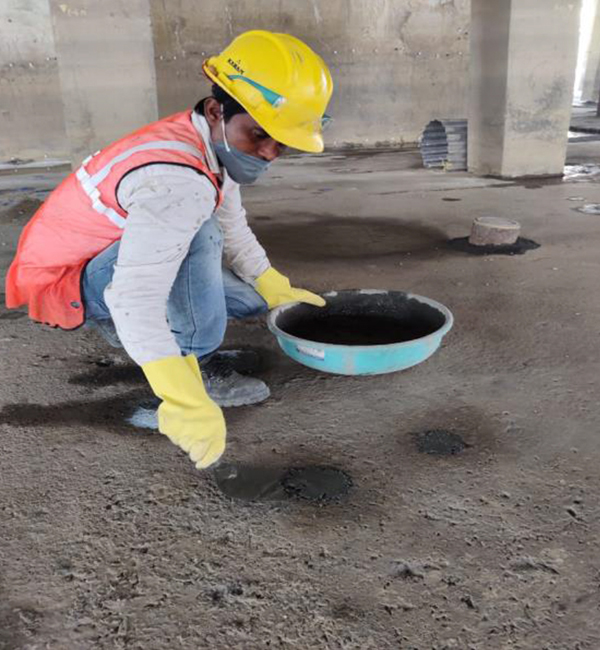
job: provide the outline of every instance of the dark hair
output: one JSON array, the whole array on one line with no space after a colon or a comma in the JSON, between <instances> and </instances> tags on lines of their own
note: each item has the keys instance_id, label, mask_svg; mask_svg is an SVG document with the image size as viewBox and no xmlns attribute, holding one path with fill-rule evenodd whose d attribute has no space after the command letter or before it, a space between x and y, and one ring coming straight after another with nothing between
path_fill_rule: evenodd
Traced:
<instances>
[{"instance_id":1,"label":"dark hair","mask_svg":"<svg viewBox=\"0 0 600 650\"><path fill-rule=\"evenodd\" d=\"M246 109L217 84L212 84L212 97L216 99L223 107L224 117L226 124L235 114L247 113ZM194 111L200 115L204 115L204 98L195 105Z\"/></svg>"}]
</instances>

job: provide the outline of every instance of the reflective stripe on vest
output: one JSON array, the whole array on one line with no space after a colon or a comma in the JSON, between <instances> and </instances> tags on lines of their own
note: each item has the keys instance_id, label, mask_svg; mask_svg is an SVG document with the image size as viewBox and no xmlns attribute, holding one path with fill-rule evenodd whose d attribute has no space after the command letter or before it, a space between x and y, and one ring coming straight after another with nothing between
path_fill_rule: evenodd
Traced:
<instances>
[{"instance_id":1,"label":"reflective stripe on vest","mask_svg":"<svg viewBox=\"0 0 600 650\"><path fill-rule=\"evenodd\" d=\"M83 190L92 202L92 208L109 219L113 224L122 229L124 228L126 220L113 209L105 205L101 200L98 185L107 178L113 166L125 160L130 156L138 152L155 149L172 150L185 152L204 161L204 155L200 150L192 145L178 141L152 141L130 148L114 158L96 173L91 176L85 167L98 152L85 159L75 174Z\"/></svg>"}]
</instances>

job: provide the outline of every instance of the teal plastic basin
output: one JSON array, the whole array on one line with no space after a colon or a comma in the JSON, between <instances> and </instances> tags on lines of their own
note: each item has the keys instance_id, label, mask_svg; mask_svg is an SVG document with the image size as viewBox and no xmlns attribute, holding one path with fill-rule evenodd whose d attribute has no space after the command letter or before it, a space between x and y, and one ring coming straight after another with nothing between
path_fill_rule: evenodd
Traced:
<instances>
[{"instance_id":1,"label":"teal plastic basin","mask_svg":"<svg viewBox=\"0 0 600 650\"><path fill-rule=\"evenodd\" d=\"M301 364L320 371L344 375L374 375L401 371L419 364L431 356L440 347L443 337L452 329L453 317L449 309L437 302L426 297L398 291L359 290L332 292L324 295L328 306L319 308L299 303L284 305L274 309L268 317L268 325L284 353ZM311 340L294 335L294 331L302 331L302 326L310 321L313 329L319 330L319 323L330 317L383 317L391 319L398 324L398 342L372 345L341 344ZM416 332L418 336L409 340L402 340L408 332Z\"/></svg>"}]
</instances>

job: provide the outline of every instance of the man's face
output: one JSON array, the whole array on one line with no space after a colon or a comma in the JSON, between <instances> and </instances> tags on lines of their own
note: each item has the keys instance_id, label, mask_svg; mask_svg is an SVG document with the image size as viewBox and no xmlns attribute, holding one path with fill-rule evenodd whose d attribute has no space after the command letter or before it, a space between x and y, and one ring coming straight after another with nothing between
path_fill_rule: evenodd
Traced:
<instances>
[{"instance_id":1,"label":"man's face","mask_svg":"<svg viewBox=\"0 0 600 650\"><path fill-rule=\"evenodd\" d=\"M235 114L225 125L227 141L232 146L245 153L270 162L282 154L286 147L269 136L248 113ZM207 98L204 104L205 117L211 129L211 139L216 142L223 141L223 134L221 106L214 98Z\"/></svg>"}]
</instances>

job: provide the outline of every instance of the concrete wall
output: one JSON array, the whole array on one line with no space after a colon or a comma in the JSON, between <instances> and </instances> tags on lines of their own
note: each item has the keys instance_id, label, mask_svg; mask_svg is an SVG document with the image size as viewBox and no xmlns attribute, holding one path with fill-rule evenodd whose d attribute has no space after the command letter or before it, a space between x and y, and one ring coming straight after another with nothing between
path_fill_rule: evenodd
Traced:
<instances>
[{"instance_id":1,"label":"concrete wall","mask_svg":"<svg viewBox=\"0 0 600 650\"><path fill-rule=\"evenodd\" d=\"M64 126L61 95L54 42L47 0L2 0L0 7L0 163L12 158L42 160L46 157L67 160L69 149Z\"/></svg>"},{"instance_id":2,"label":"concrete wall","mask_svg":"<svg viewBox=\"0 0 600 650\"><path fill-rule=\"evenodd\" d=\"M144 124L157 119L156 89L149 7L147 0L68 0L50 0L63 98L65 123L69 141L71 159L75 165L89 154Z\"/></svg>"},{"instance_id":3,"label":"concrete wall","mask_svg":"<svg viewBox=\"0 0 600 650\"><path fill-rule=\"evenodd\" d=\"M200 69L203 59L223 48L234 36L248 29L261 28L290 32L308 42L330 65L336 85L330 111L335 119L326 139L329 147L391 145L414 142L431 118L470 118L470 167L474 173L508 175L560 173L564 156L575 62L579 0L325 0L62 0L1 0L0 11L0 161L12 158L70 157L75 164L91 152L146 122L192 105L210 89ZM469 53L469 30L473 30L471 57ZM473 63L469 85L469 58Z\"/></svg>"},{"instance_id":4,"label":"concrete wall","mask_svg":"<svg viewBox=\"0 0 600 650\"><path fill-rule=\"evenodd\" d=\"M257 28L288 32L304 40L324 58L332 70L335 88L330 110L335 120L327 136L327 145L340 146L348 144L365 146L414 142L428 121L436 117L467 117L469 0L278 0L205 0L201 3L190 0L151 0L157 76L159 111L163 116L191 105L210 92L201 70L202 59L219 51L234 37L245 30Z\"/></svg>"},{"instance_id":5,"label":"concrete wall","mask_svg":"<svg viewBox=\"0 0 600 650\"><path fill-rule=\"evenodd\" d=\"M328 135L328 146L414 143L427 122L434 117L465 117L467 108L469 0L235 0L3 0L0 9L0 65L2 69L0 111L0 161L12 157L70 156L74 163L111 140L155 118L190 106L210 91L201 71L202 59L222 49L235 35L255 27L289 32L307 41L330 64L336 87L330 109L336 119Z\"/></svg>"}]
</instances>

